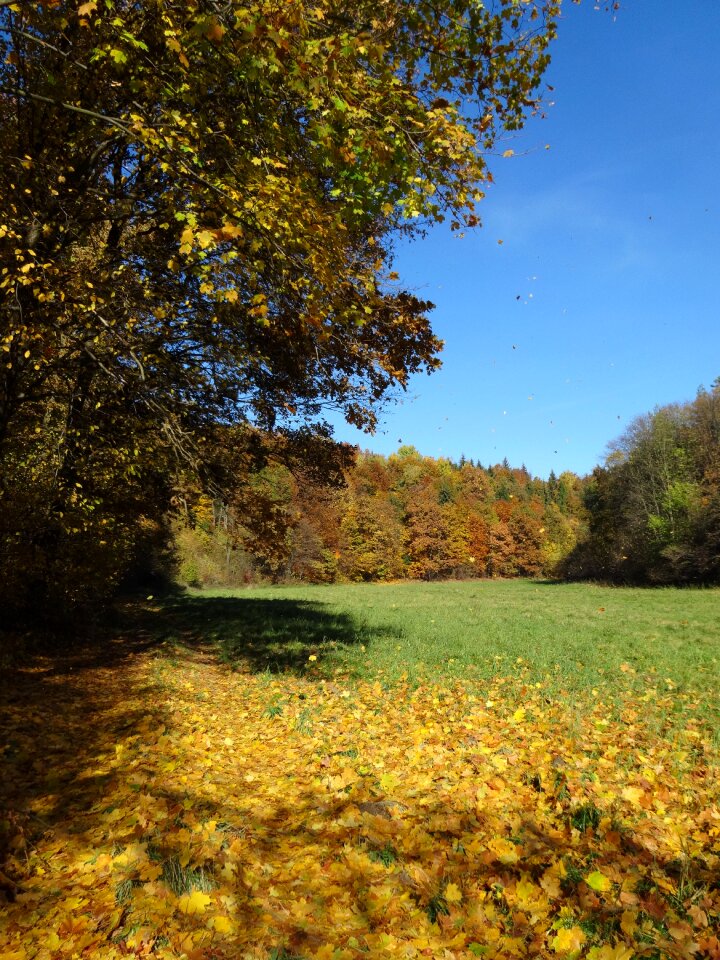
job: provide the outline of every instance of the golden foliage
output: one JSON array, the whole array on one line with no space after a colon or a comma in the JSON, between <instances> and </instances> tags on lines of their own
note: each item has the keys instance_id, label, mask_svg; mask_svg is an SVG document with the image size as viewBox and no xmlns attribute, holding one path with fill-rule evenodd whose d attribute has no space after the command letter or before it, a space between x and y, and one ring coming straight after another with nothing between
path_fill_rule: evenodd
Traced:
<instances>
[{"instance_id":1,"label":"golden foliage","mask_svg":"<svg viewBox=\"0 0 720 960\"><path fill-rule=\"evenodd\" d=\"M590 960L625 960L639 956L718 959L720 819L717 749L708 732L692 719L670 732L653 725L672 704L651 690L640 700L567 706L518 675L485 685L399 687L320 680L313 656L306 679L234 673L215 664L205 649L175 659L138 652L118 664L28 671L15 684L2 730L10 804L25 821L24 833L3 813L9 874L21 889L0 915L0 955L18 960L70 957L244 958L293 957L342 960L369 957L586 957Z\"/></svg>"}]
</instances>

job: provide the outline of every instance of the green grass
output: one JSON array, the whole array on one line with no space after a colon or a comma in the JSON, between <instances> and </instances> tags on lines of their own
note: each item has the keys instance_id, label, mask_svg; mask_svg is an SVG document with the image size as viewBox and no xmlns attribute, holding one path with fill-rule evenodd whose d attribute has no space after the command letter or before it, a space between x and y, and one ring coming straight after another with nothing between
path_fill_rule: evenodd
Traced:
<instances>
[{"instance_id":1,"label":"green grass","mask_svg":"<svg viewBox=\"0 0 720 960\"><path fill-rule=\"evenodd\" d=\"M714 701L720 676L720 590L615 588L584 584L563 584L527 581L474 581L463 582L273 587L193 592L175 602L168 613L193 634L218 645L224 659L244 669L301 672L310 669L328 677L340 673L356 678L378 678L393 682L404 673L412 683L434 678L489 678L527 669L527 679L571 693L621 681L624 687L643 688L651 677L660 691L705 692Z\"/></svg>"}]
</instances>

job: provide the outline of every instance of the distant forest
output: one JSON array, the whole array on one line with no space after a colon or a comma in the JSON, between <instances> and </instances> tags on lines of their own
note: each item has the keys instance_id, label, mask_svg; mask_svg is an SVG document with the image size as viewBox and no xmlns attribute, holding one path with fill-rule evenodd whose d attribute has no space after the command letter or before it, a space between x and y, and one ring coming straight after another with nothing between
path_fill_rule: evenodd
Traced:
<instances>
[{"instance_id":1,"label":"distant forest","mask_svg":"<svg viewBox=\"0 0 720 960\"><path fill-rule=\"evenodd\" d=\"M174 524L179 578L192 586L235 585L262 579L321 583L486 577L551 577L633 583L712 583L720 581L720 377L709 390L701 389L693 402L662 407L634 421L620 438L610 444L605 463L583 478L568 471L540 480L506 462L486 466L463 457L459 462L423 456L409 445L388 457L358 451L335 487L271 459L248 475L229 498L215 499L190 490L176 500L179 515Z\"/></svg>"}]
</instances>

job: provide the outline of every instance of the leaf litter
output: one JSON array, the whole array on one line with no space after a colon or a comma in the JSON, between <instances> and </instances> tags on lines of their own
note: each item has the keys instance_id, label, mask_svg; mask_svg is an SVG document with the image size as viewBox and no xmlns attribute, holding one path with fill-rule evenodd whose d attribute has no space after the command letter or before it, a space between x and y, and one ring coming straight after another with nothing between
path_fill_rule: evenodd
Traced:
<instances>
[{"instance_id":1,"label":"leaf litter","mask_svg":"<svg viewBox=\"0 0 720 960\"><path fill-rule=\"evenodd\" d=\"M0 951L4 960L143 957L227 960L359 960L372 957L435 958L586 957L590 960L628 960L636 956L720 960L720 784L717 742L687 701L681 722L665 723L675 704L671 695L654 689L572 703L527 680L524 670L484 683L393 684L324 679L316 662L305 677L236 672L193 650L169 660L145 650L112 665L92 664L76 671L34 667L7 691L2 741L6 798L0 807L0 851L4 851Z\"/></svg>"}]
</instances>

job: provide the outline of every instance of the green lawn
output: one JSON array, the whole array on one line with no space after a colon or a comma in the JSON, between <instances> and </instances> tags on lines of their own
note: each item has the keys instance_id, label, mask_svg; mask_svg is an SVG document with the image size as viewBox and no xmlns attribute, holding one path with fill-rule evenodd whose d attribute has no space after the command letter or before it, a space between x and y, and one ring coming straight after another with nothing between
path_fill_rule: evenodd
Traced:
<instances>
[{"instance_id":1,"label":"green lawn","mask_svg":"<svg viewBox=\"0 0 720 960\"><path fill-rule=\"evenodd\" d=\"M374 584L248 588L234 591L195 591L177 601L170 610L173 621L219 644L225 659L257 669L302 671L309 668L328 676L339 673L362 679L380 676L391 682L405 672L412 682L434 678L482 678L524 672L527 682L539 682L570 695L610 685L643 688L651 681L663 692L707 693L709 709L713 710L720 674L720 590L615 588L584 584L562 584L526 581L475 581L469 582Z\"/></svg>"}]
</instances>

